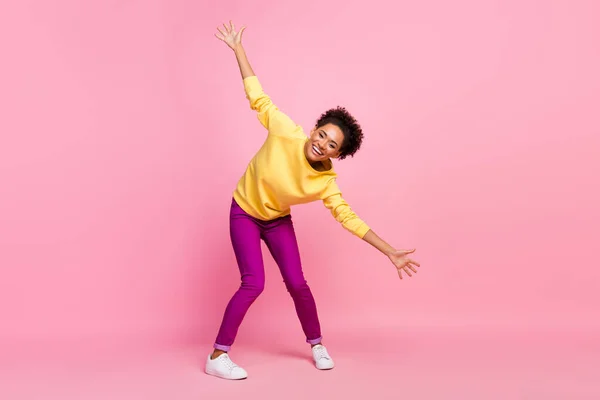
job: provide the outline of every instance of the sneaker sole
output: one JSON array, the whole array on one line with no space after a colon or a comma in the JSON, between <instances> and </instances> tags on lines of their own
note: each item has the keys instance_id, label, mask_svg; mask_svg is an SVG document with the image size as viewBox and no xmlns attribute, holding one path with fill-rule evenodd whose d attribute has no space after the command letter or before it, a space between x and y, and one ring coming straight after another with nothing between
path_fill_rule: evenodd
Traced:
<instances>
[{"instance_id":1,"label":"sneaker sole","mask_svg":"<svg viewBox=\"0 0 600 400\"><path fill-rule=\"evenodd\" d=\"M208 375L216 377L221 379L228 380L244 380L248 378L246 375L246 377L236 378L227 377L220 375L216 373L210 372L212 371L205 370L204 372Z\"/></svg>"},{"instance_id":2,"label":"sneaker sole","mask_svg":"<svg viewBox=\"0 0 600 400\"><path fill-rule=\"evenodd\" d=\"M316 366L317 369L322 370L330 370L334 368L336 366L334 365L330 367L322 367Z\"/></svg>"}]
</instances>

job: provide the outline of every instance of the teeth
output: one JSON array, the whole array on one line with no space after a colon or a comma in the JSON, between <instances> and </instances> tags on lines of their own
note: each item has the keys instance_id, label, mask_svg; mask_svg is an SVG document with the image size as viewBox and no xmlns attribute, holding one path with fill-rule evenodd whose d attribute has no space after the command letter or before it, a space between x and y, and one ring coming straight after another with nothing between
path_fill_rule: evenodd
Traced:
<instances>
[{"instance_id":1,"label":"teeth","mask_svg":"<svg viewBox=\"0 0 600 400\"><path fill-rule=\"evenodd\" d=\"M323 155L321 151L315 146L313 144L313 149L315 149L315 150L319 155Z\"/></svg>"}]
</instances>

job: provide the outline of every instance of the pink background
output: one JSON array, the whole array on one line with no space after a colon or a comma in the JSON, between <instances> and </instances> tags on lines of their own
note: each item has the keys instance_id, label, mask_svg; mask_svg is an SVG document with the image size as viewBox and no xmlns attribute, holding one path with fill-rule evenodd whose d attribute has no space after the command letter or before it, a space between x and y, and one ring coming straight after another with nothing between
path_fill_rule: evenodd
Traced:
<instances>
[{"instance_id":1,"label":"pink background","mask_svg":"<svg viewBox=\"0 0 600 400\"><path fill-rule=\"evenodd\" d=\"M319 202L293 209L307 278L316 296L325 335L399 329L507 332L596 332L600 326L600 272L597 254L600 220L600 125L598 117L600 102L599 3L592 1L498 1L348 2L339 0L291 2L125 1L86 2L65 0L54 2L14 1L0 5L0 42L2 50L0 112L0 344L6 349L72 348L75 343L114 342L152 346L202 344L208 352L226 303L239 283L228 234L228 214L232 189L266 135L246 102L233 52L213 36L218 25L228 20L247 25L243 44L266 91L283 110L308 130L324 109L343 104L359 119L367 136L357 157L336 164L345 198L379 235L398 248L414 247L422 268L414 278L400 281L389 260L342 229ZM238 344L304 341L292 304L271 257L266 256L267 290L253 306L240 332Z\"/></svg>"}]
</instances>

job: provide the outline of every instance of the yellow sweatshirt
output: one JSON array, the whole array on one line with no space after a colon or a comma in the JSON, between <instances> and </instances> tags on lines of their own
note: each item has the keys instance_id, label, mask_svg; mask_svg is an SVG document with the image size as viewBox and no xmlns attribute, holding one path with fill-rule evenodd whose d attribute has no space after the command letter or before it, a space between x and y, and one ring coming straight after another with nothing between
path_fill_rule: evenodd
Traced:
<instances>
[{"instance_id":1,"label":"yellow sweatshirt","mask_svg":"<svg viewBox=\"0 0 600 400\"><path fill-rule=\"evenodd\" d=\"M252 76L243 80L246 96L250 103L250 109L257 111L259 121L269 132L263 145L251 160L244 174L239 181L233 195L234 199L245 212L258 219L266 221L291 214L291 206L321 200L340 224L346 229L362 239L370 228L352 210L343 198L336 181L337 175L332 168L327 171L317 171L310 165L304 153L304 146L308 138L301 127L296 124L275 105L264 91L257 77Z\"/></svg>"}]
</instances>

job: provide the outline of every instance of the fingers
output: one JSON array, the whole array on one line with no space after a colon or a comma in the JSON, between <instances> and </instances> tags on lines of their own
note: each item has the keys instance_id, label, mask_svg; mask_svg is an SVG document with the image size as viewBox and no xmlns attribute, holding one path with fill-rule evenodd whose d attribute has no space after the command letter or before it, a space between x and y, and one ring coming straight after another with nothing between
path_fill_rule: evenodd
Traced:
<instances>
[{"instance_id":1,"label":"fingers","mask_svg":"<svg viewBox=\"0 0 600 400\"><path fill-rule=\"evenodd\" d=\"M406 263L403 267L404 268L408 267L409 268L415 273L417 273L417 271L415 268L415 266L420 267L420 264L414 260L408 259L407 258Z\"/></svg>"},{"instance_id":2,"label":"fingers","mask_svg":"<svg viewBox=\"0 0 600 400\"><path fill-rule=\"evenodd\" d=\"M241 38L243 33L246 28L247 27L243 26L242 27L239 32L240 40Z\"/></svg>"},{"instance_id":3,"label":"fingers","mask_svg":"<svg viewBox=\"0 0 600 400\"><path fill-rule=\"evenodd\" d=\"M402 277L402 271L404 271L404 273L410 277L412 277L412 274L407 269L403 268L399 268L397 269L400 279L404 279Z\"/></svg>"},{"instance_id":4,"label":"fingers","mask_svg":"<svg viewBox=\"0 0 600 400\"><path fill-rule=\"evenodd\" d=\"M230 20L228 26L224 23L222 27L217 27L218 32L220 33L222 37L217 37L222 40L223 40L227 37L232 34L235 34L235 26L231 20ZM244 31L246 27L244 25L237 34L241 37L242 32ZM224 28L224 31L220 30Z\"/></svg>"},{"instance_id":5,"label":"fingers","mask_svg":"<svg viewBox=\"0 0 600 400\"><path fill-rule=\"evenodd\" d=\"M400 279L402 279L402 270L409 277L413 277L410 271L411 269L413 273L417 273L417 271L414 267L414 266L409 263L397 268Z\"/></svg>"},{"instance_id":6,"label":"fingers","mask_svg":"<svg viewBox=\"0 0 600 400\"><path fill-rule=\"evenodd\" d=\"M420 264L417 262L411 259L406 260L408 261L408 263L416 265L418 267L420 267Z\"/></svg>"}]
</instances>

